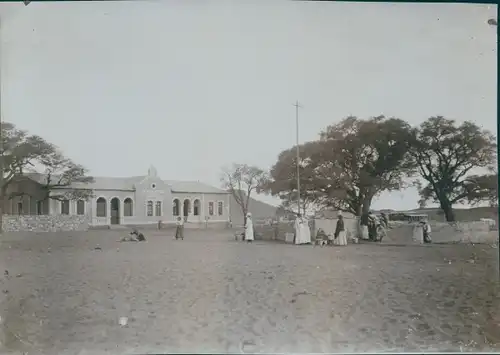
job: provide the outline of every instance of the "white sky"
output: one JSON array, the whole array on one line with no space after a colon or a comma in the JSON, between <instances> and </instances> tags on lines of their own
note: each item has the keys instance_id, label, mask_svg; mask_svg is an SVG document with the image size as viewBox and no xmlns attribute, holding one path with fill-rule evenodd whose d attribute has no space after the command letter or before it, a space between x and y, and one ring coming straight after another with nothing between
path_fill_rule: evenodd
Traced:
<instances>
[{"instance_id":1,"label":"white sky","mask_svg":"<svg viewBox=\"0 0 500 355\"><path fill-rule=\"evenodd\" d=\"M175 1L99 2L67 2L33 3L26 7L21 3L0 3L2 118L58 144L69 157L89 168L94 176L126 176L145 174L150 164L154 164L163 179L200 180L219 187L219 167L233 162L250 163L269 169L282 149L290 148L295 142L295 110L292 104L298 99L302 104L300 134L301 142L315 139L322 128L351 114L363 118L381 114L400 117L415 125L432 115L441 115L459 120L472 120L496 133L497 101L497 30L486 23L489 17L496 17L496 6L471 4L365 3L267 1L218 1L191 2ZM380 196L373 208L415 209L418 197L414 189Z\"/></svg>"}]
</instances>

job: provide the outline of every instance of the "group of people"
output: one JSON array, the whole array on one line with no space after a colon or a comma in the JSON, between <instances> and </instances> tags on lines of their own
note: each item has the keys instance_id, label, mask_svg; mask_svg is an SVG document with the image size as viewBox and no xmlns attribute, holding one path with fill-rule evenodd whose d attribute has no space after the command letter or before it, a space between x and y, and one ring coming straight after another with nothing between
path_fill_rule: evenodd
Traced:
<instances>
[{"instance_id":1,"label":"group of people","mask_svg":"<svg viewBox=\"0 0 500 355\"><path fill-rule=\"evenodd\" d=\"M326 245L335 245L344 246L348 244L347 239L347 233L342 213L339 211L335 231L333 235L327 235L322 228L318 229L316 240L326 241ZM388 217L382 212L380 219L370 210L367 217L368 235L370 239L381 241L383 236L380 231L385 231L388 227ZM311 234L308 219L298 213L294 223L294 244L298 245L311 244ZM250 242L254 241L254 228L251 213L247 213L243 236L245 241ZM423 229L423 239L424 243L431 243L431 228L426 219L420 222ZM175 239L184 239L184 222L182 217L178 217Z\"/></svg>"},{"instance_id":2,"label":"group of people","mask_svg":"<svg viewBox=\"0 0 500 355\"><path fill-rule=\"evenodd\" d=\"M323 244L344 246L348 244L347 241L347 233L344 222L343 216L341 212L339 212L338 215L335 231L333 235L327 235L323 229L319 228L315 239Z\"/></svg>"},{"instance_id":3,"label":"group of people","mask_svg":"<svg viewBox=\"0 0 500 355\"><path fill-rule=\"evenodd\" d=\"M311 233L308 219L299 213L298 213L294 223L294 244L298 245L311 244ZM330 237L331 243L328 244L341 245L347 245L347 240L346 231L342 214L339 212L338 218L334 235L331 239ZM251 213L247 213L246 218L244 234L244 240L251 243L254 239L254 231L252 217ZM318 234L324 233L320 228Z\"/></svg>"}]
</instances>

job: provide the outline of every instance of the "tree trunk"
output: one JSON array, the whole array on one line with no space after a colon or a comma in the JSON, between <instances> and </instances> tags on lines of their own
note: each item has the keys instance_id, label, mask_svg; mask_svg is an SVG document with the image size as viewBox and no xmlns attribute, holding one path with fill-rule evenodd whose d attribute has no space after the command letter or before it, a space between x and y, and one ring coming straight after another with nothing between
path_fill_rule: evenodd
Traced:
<instances>
[{"instance_id":1,"label":"tree trunk","mask_svg":"<svg viewBox=\"0 0 500 355\"><path fill-rule=\"evenodd\" d=\"M374 197L367 197L363 199L362 206L362 214L368 214L368 213L370 210L372 199Z\"/></svg>"},{"instance_id":2,"label":"tree trunk","mask_svg":"<svg viewBox=\"0 0 500 355\"><path fill-rule=\"evenodd\" d=\"M362 206L363 205L359 204L356 209L355 214L357 217L361 217L362 215Z\"/></svg>"},{"instance_id":3,"label":"tree trunk","mask_svg":"<svg viewBox=\"0 0 500 355\"><path fill-rule=\"evenodd\" d=\"M367 226L368 224L368 214L370 210L372 200L373 196L369 197L367 197L363 199L361 209L361 215L360 217L361 221L361 225L363 225Z\"/></svg>"},{"instance_id":4,"label":"tree trunk","mask_svg":"<svg viewBox=\"0 0 500 355\"><path fill-rule=\"evenodd\" d=\"M244 226L246 226L247 216L247 209L246 209L242 207L242 211L244 219Z\"/></svg>"},{"instance_id":5,"label":"tree trunk","mask_svg":"<svg viewBox=\"0 0 500 355\"><path fill-rule=\"evenodd\" d=\"M5 203L5 199L7 188L6 186L2 186L4 187L0 188L0 234L3 234L3 218Z\"/></svg>"},{"instance_id":6,"label":"tree trunk","mask_svg":"<svg viewBox=\"0 0 500 355\"><path fill-rule=\"evenodd\" d=\"M449 222L454 222L455 220L455 214L453 210L452 205L447 198L441 198L440 200L440 204L441 208L445 215L446 221Z\"/></svg>"}]
</instances>

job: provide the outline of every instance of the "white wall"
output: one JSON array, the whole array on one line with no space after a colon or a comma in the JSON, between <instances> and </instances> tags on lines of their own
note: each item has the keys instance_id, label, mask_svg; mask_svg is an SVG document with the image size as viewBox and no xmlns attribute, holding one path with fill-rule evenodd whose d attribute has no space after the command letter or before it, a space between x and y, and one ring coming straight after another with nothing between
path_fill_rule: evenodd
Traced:
<instances>
[{"instance_id":1,"label":"white wall","mask_svg":"<svg viewBox=\"0 0 500 355\"><path fill-rule=\"evenodd\" d=\"M188 215L188 222L198 223L205 222L211 223L212 222L225 222L229 221L229 194L215 194L193 193L186 193L172 192L172 205L174 200L177 199L180 201L180 212L183 216L183 204L186 199L190 201L191 209ZM200 202L200 209L198 217L194 215L194 201L198 199ZM209 201L214 203L214 213L211 217L209 213ZM220 217L218 213L218 201L223 203L223 213ZM169 210L172 211L172 206Z\"/></svg>"},{"instance_id":2,"label":"white wall","mask_svg":"<svg viewBox=\"0 0 500 355\"><path fill-rule=\"evenodd\" d=\"M94 190L94 197L85 203L85 215L88 216L93 226L106 225L111 225L111 200L117 197L120 201L120 224L156 224L160 220L164 223L172 223L176 220L173 214L173 203L174 199L179 199L180 203L180 213L183 214L183 204L186 199L190 200L191 208L188 217L188 222L198 223L225 222L229 221L229 194L176 193L170 191L169 187L160 180L147 178L137 186L137 191L99 190ZM97 199L103 197L106 201L106 217L97 217ZM49 200L50 215L56 215L61 213L61 201ZM124 199L131 198L133 202L133 216L124 216ZM77 201L70 201L70 215L77 215ZM198 217L194 215L194 202L197 198L200 202L200 209ZM153 201L153 216L147 216L147 201ZM156 217L156 201L162 201L161 215ZM214 215L209 217L209 201L214 202ZM218 214L218 202L223 202L223 213L220 217ZM155 184L155 188L151 188L151 184Z\"/></svg>"}]
</instances>

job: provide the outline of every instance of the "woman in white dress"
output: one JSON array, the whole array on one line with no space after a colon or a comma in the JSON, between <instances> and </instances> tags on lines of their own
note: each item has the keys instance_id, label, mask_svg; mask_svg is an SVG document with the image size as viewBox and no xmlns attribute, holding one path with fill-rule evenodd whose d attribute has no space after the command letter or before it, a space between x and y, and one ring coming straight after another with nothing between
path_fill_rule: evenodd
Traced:
<instances>
[{"instance_id":1,"label":"woman in white dress","mask_svg":"<svg viewBox=\"0 0 500 355\"><path fill-rule=\"evenodd\" d=\"M336 227L334 239L334 245L338 245L343 246L347 245L347 239L344 221L341 212L339 212Z\"/></svg>"},{"instance_id":2,"label":"woman in white dress","mask_svg":"<svg viewBox=\"0 0 500 355\"><path fill-rule=\"evenodd\" d=\"M247 242L251 242L254 240L254 236L253 223L251 217L251 213L247 213L247 217L245 227L245 239Z\"/></svg>"},{"instance_id":3,"label":"woman in white dress","mask_svg":"<svg viewBox=\"0 0 500 355\"><path fill-rule=\"evenodd\" d=\"M311 235L308 220L300 214L298 214L296 219L295 222L295 244L298 245L307 244L311 244Z\"/></svg>"}]
</instances>

